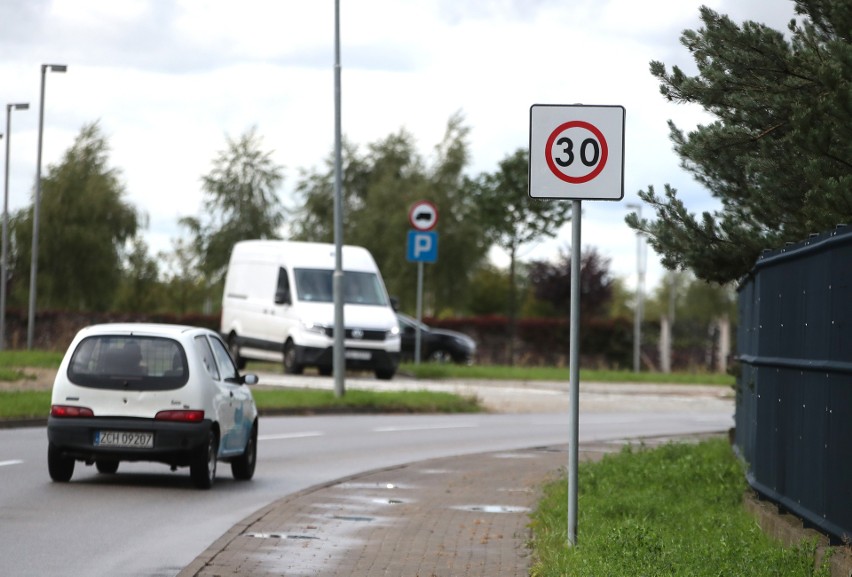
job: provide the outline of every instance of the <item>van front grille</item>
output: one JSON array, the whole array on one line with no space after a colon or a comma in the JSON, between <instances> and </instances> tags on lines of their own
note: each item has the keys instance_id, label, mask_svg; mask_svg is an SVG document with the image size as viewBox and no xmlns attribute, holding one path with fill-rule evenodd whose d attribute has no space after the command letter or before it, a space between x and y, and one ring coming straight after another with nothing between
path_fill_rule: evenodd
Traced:
<instances>
[{"instance_id":1,"label":"van front grille","mask_svg":"<svg viewBox=\"0 0 852 577\"><path fill-rule=\"evenodd\" d=\"M362 329L357 329L347 328L345 331L345 339L367 341L385 341L386 331ZM327 327L325 330L326 334L329 338L333 338L334 334L333 327Z\"/></svg>"}]
</instances>

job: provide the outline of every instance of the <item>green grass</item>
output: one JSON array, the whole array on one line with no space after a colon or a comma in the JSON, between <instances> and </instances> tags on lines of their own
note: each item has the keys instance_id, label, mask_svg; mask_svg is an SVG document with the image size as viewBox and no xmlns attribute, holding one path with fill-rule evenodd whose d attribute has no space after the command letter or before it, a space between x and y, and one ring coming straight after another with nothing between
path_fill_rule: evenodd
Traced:
<instances>
[{"instance_id":1,"label":"green grass","mask_svg":"<svg viewBox=\"0 0 852 577\"><path fill-rule=\"evenodd\" d=\"M478 412L482 410L475 398L458 396L454 394L428 391L388 392L377 392L352 389L347 389L345 394L339 398L331 391L304 389L291 389L273 390L260 389L252 391L259 408L269 411L322 412L371 412L412 413L463 413Z\"/></svg>"},{"instance_id":2,"label":"green grass","mask_svg":"<svg viewBox=\"0 0 852 577\"><path fill-rule=\"evenodd\" d=\"M550 381L567 381L570 377L568 369L555 367L520 367L473 365L469 366L448 364L424 363L417 365L410 363L404 363L400 366L399 373L425 379L479 379L535 381L539 380ZM717 385L733 385L735 381L733 375L706 373L669 373L592 370L580 370L580 381L617 383L621 382L640 383L700 384Z\"/></svg>"},{"instance_id":3,"label":"green grass","mask_svg":"<svg viewBox=\"0 0 852 577\"><path fill-rule=\"evenodd\" d=\"M567 538L567 480L562 478L545 486L544 495L532 517L534 559L532 577L595 577L621 575L638 575L664 577L747 577L828 576L827 569L815 572L813 568L814 545L793 549L785 548L765 535L741 505L746 485L744 474L727 441L718 439L696 445L670 444L651 450L626 449L622 453L605 457L600 463L581 463L578 473L577 545L570 547Z\"/></svg>"},{"instance_id":4,"label":"green grass","mask_svg":"<svg viewBox=\"0 0 852 577\"><path fill-rule=\"evenodd\" d=\"M467 413L482 411L476 399L447 393L424 391L402 392L377 392L348 389L343 397L337 398L332 391L300 389L283 389L277 390L255 389L253 395L260 411L267 413L300 413L304 414L333 412L396 413ZM51 391L0 391L0 419L17 419L46 418L50 410Z\"/></svg>"},{"instance_id":5,"label":"green grass","mask_svg":"<svg viewBox=\"0 0 852 577\"><path fill-rule=\"evenodd\" d=\"M57 368L61 362L64 352L13 350L0 351L0 369L28 367L39 368Z\"/></svg>"}]
</instances>

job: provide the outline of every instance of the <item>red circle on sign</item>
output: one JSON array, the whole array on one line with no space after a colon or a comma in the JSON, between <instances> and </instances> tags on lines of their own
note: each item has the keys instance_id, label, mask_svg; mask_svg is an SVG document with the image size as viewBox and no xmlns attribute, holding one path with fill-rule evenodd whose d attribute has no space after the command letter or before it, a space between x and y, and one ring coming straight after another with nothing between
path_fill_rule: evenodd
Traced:
<instances>
[{"instance_id":1,"label":"red circle on sign","mask_svg":"<svg viewBox=\"0 0 852 577\"><path fill-rule=\"evenodd\" d=\"M603 133L596 126L584 121L570 121L560 125L552 132L547 141L545 152L546 159L548 166L553 174L559 179L572 184L581 184L590 181L599 175L605 166L608 156L608 147ZM558 135L571 128L577 128L584 129L592 133L597 139L600 146L600 157L597 164L593 170L587 174L582 176L571 176L561 171L554 160L552 153L552 147ZM582 150L574 155L582 154Z\"/></svg>"},{"instance_id":2,"label":"red circle on sign","mask_svg":"<svg viewBox=\"0 0 852 577\"><path fill-rule=\"evenodd\" d=\"M423 200L415 203L411 206L409 213L409 221L412 227L421 231L429 231L436 227L438 219L438 214L437 207L432 202ZM418 213L419 208L426 208L425 213ZM431 212L431 218L429 215ZM427 218L423 218L425 215Z\"/></svg>"}]
</instances>

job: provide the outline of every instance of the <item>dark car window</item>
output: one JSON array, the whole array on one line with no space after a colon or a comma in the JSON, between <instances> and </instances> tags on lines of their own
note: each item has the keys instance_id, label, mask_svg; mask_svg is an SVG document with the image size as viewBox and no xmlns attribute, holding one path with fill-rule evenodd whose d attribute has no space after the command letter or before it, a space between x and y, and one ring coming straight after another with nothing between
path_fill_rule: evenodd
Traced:
<instances>
[{"instance_id":1,"label":"dark car window","mask_svg":"<svg viewBox=\"0 0 852 577\"><path fill-rule=\"evenodd\" d=\"M220 380L220 375L214 357L213 352L207 338L204 336L196 336L194 340L196 351L202 361L202 363L209 374L214 380Z\"/></svg>"},{"instance_id":2,"label":"dark car window","mask_svg":"<svg viewBox=\"0 0 852 577\"><path fill-rule=\"evenodd\" d=\"M179 388L186 384L188 376L185 352L178 342L167 338L118 335L100 335L83 339L74 352L67 371L69 380L77 385L96 388L131 390L166 390Z\"/></svg>"},{"instance_id":3,"label":"dark car window","mask_svg":"<svg viewBox=\"0 0 852 577\"><path fill-rule=\"evenodd\" d=\"M238 372L226 347L221 341L215 338L211 338L210 341L214 355L219 367L220 373L223 379L232 379L238 377Z\"/></svg>"}]
</instances>

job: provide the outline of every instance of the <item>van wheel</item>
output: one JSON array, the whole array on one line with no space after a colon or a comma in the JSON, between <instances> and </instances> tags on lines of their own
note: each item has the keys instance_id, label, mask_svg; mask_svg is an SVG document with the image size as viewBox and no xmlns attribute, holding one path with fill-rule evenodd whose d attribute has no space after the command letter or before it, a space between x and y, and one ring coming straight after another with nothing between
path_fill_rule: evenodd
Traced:
<instances>
[{"instance_id":1,"label":"van wheel","mask_svg":"<svg viewBox=\"0 0 852 577\"><path fill-rule=\"evenodd\" d=\"M283 355L283 360L284 372L287 374L291 374L295 375L302 374L304 367L296 362L296 351L295 346L292 341L287 341L284 346Z\"/></svg>"},{"instance_id":2,"label":"van wheel","mask_svg":"<svg viewBox=\"0 0 852 577\"><path fill-rule=\"evenodd\" d=\"M230 333L228 340L228 344L229 350L234 361L238 369L241 370L245 369L246 363L246 359L240 356L240 347L238 343L237 335L234 333Z\"/></svg>"}]
</instances>

